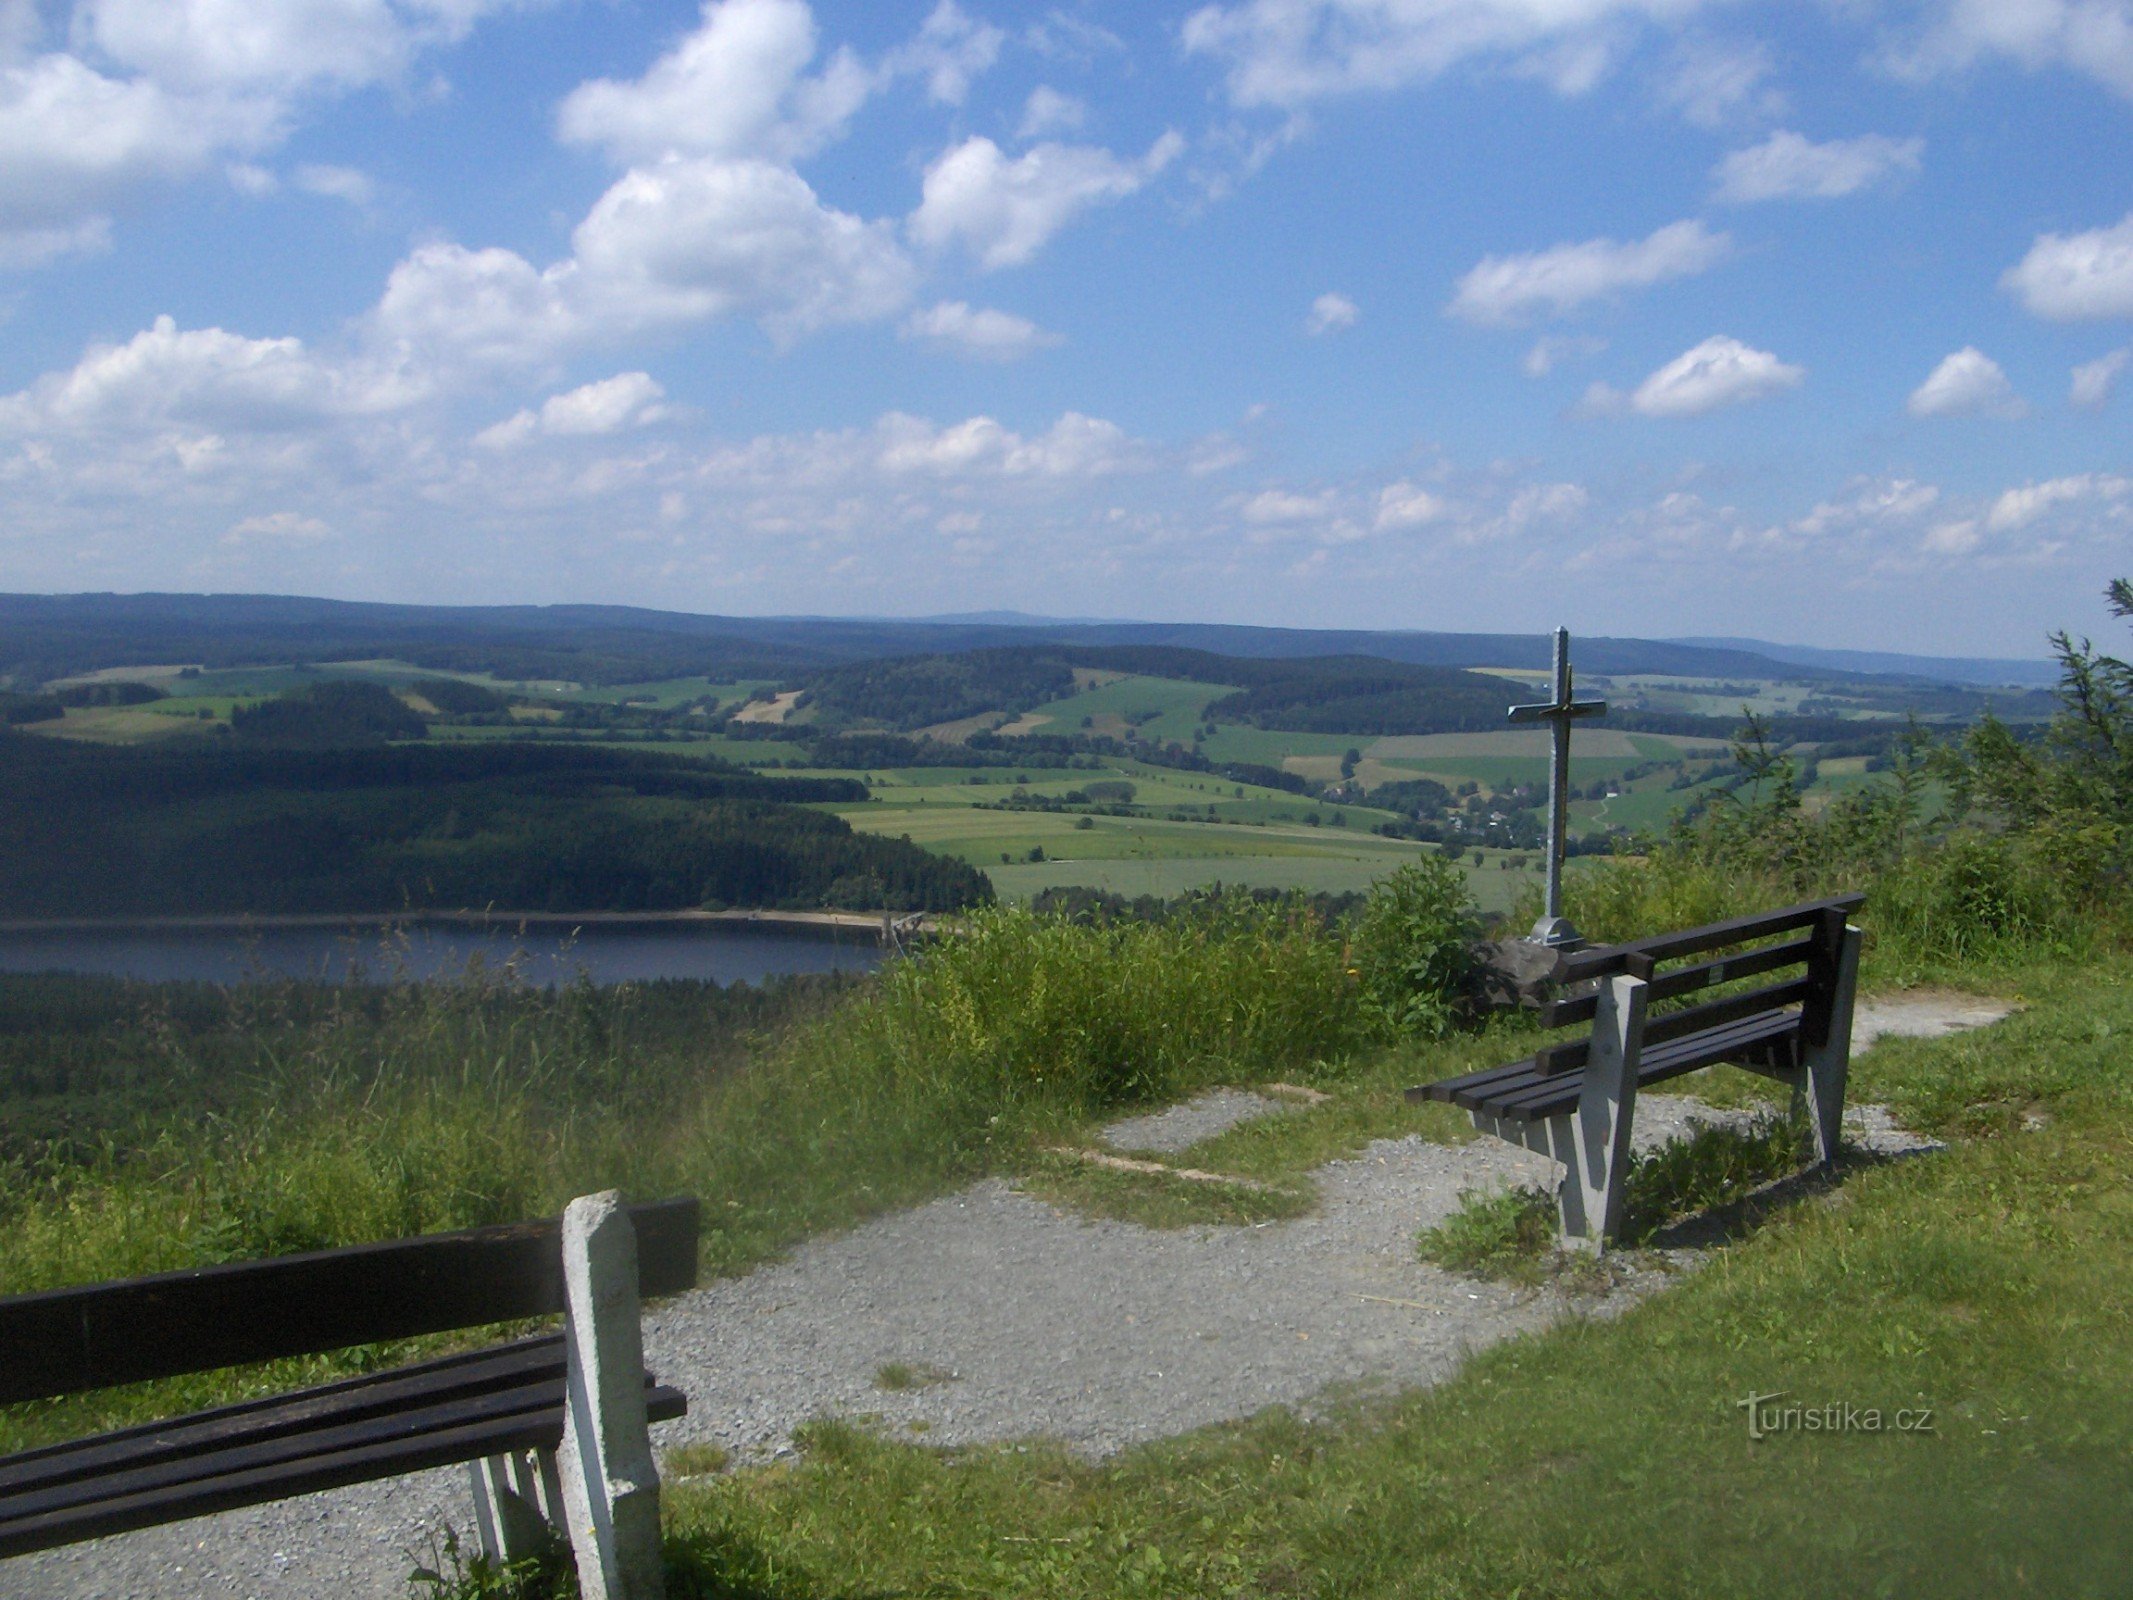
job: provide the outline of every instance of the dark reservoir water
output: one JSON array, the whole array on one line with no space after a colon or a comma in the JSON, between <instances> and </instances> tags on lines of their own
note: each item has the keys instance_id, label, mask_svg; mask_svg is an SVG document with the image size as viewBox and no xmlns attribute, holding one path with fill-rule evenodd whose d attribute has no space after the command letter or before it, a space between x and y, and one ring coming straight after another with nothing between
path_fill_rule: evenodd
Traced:
<instances>
[{"instance_id":1,"label":"dark reservoir water","mask_svg":"<svg viewBox=\"0 0 2133 1600\"><path fill-rule=\"evenodd\" d=\"M475 961L492 970L512 963L525 981L540 986L574 981L582 974L598 985L673 977L755 983L784 974L871 970L882 960L880 946L870 935L839 939L816 935L715 928L600 925L514 929L419 924L388 928L140 929L20 933L0 931L0 973L74 972L159 981L183 980L228 983L283 978L373 982L460 976Z\"/></svg>"}]
</instances>

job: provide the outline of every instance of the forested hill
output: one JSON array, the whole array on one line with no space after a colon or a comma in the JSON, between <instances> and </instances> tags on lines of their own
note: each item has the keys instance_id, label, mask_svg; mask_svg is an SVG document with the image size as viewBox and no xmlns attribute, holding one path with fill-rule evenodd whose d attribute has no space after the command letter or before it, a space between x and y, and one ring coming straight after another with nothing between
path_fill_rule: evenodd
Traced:
<instances>
[{"instance_id":1,"label":"forested hill","mask_svg":"<svg viewBox=\"0 0 2133 1600\"><path fill-rule=\"evenodd\" d=\"M1417 666L1364 657L1258 660L1162 646L1073 647L1026 646L876 660L831 668L803 679L816 725L831 731L860 727L910 731L990 712L1018 715L1074 692L1076 669L1149 676L1224 686L1236 691L1211 703L1209 717L1285 729L1415 733L1500 727L1509 690L1502 679L1450 668Z\"/></svg>"},{"instance_id":2,"label":"forested hill","mask_svg":"<svg viewBox=\"0 0 2133 1600\"><path fill-rule=\"evenodd\" d=\"M178 663L220 667L392 657L435 671L486 672L508 680L558 679L603 685L684 676L791 678L835 664L883 658L1055 645L1080 649L1159 648L1269 661L1354 655L1418 666L1546 668L1551 647L1546 635L1367 630L1331 631L1185 623L726 617L613 606L423 607L256 595L0 595L0 672L25 687L99 667ZM1596 637L1578 639L1578 662L1587 673L1660 673L1712 677L1772 677L1799 673L1739 646ZM1834 680L1854 676L1831 666L1820 670Z\"/></svg>"},{"instance_id":3,"label":"forested hill","mask_svg":"<svg viewBox=\"0 0 2133 1600\"><path fill-rule=\"evenodd\" d=\"M770 779L681 759L589 747L475 744L338 750L101 748L0 732L0 915L26 917L381 911L494 907L500 910L655 910L726 906L951 909L990 899L990 883L965 863L928 854L905 841L857 833L840 819L793 802L864 800L867 791L852 779Z\"/></svg>"}]
</instances>

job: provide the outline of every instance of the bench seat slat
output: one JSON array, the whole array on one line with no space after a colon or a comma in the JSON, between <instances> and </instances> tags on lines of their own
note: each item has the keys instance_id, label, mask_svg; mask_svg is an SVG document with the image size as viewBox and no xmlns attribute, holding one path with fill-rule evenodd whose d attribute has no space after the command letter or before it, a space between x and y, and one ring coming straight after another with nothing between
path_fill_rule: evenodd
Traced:
<instances>
[{"instance_id":1,"label":"bench seat slat","mask_svg":"<svg viewBox=\"0 0 2133 1600\"><path fill-rule=\"evenodd\" d=\"M1637 1077L1640 1086L1652 1084L1765 1048L1776 1040L1797 1036L1800 1021L1797 1011L1770 1011L1645 1051L1639 1061ZM1582 1090L1583 1073L1544 1077L1526 1087L1490 1097L1485 1108L1490 1114L1522 1120L1543 1119L1575 1108Z\"/></svg>"},{"instance_id":2,"label":"bench seat slat","mask_svg":"<svg viewBox=\"0 0 2133 1600\"><path fill-rule=\"evenodd\" d=\"M0 1524L0 1557L14 1556L84 1540L442 1466L454 1465L517 1449L555 1448L563 1435L564 1407L559 1388L551 1405L407 1437L357 1444L290 1463L257 1466L56 1510ZM685 1415L687 1400L678 1390L656 1385L647 1392L648 1415L656 1422Z\"/></svg>"},{"instance_id":3,"label":"bench seat slat","mask_svg":"<svg viewBox=\"0 0 2133 1600\"><path fill-rule=\"evenodd\" d=\"M10 1496L78 1478L137 1468L156 1461L208 1454L227 1447L408 1410L436 1401L469 1400L492 1392L562 1382L566 1360L561 1335L547 1336L92 1436L0 1458L0 1520L10 1514Z\"/></svg>"},{"instance_id":4,"label":"bench seat slat","mask_svg":"<svg viewBox=\"0 0 2133 1600\"><path fill-rule=\"evenodd\" d=\"M1532 1121L1574 1107L1583 1084L1582 1071L1546 1074L1529 1059L1408 1090L1410 1100L1437 1100L1500 1118ZM1660 1042L1642 1053L1638 1075L1640 1084L1659 1081L1758 1050L1798 1032L1800 1020L1798 1012L1773 1008L1670 1043Z\"/></svg>"},{"instance_id":5,"label":"bench seat slat","mask_svg":"<svg viewBox=\"0 0 2133 1600\"><path fill-rule=\"evenodd\" d=\"M1642 1042L1648 1048L1771 1009L1802 1003L1814 992L1813 979L1804 976L1650 1018L1646 1025ZM1590 1057L1590 1036L1541 1047L1531 1059L1534 1068L1545 1075L1559 1075L1583 1069Z\"/></svg>"}]
</instances>

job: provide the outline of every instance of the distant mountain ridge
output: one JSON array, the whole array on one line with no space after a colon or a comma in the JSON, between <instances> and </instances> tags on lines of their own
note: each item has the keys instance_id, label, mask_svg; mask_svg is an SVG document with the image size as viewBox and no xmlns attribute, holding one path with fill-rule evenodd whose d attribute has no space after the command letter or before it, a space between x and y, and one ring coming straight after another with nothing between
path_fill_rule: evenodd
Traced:
<instances>
[{"instance_id":1,"label":"distant mountain ridge","mask_svg":"<svg viewBox=\"0 0 2133 1600\"><path fill-rule=\"evenodd\" d=\"M1982 686L2054 687L2061 673L2056 662L2039 659L1942 657L1873 651L1832 649L1778 644L1760 640L1729 637L1688 637L1669 641L1693 647L1747 651L1787 665L1843 670L1874 675L1895 675Z\"/></svg>"},{"instance_id":2,"label":"distant mountain ridge","mask_svg":"<svg viewBox=\"0 0 2133 1600\"><path fill-rule=\"evenodd\" d=\"M396 656L436 670L487 670L503 677L613 683L698 674L781 678L866 659L1031 645L1166 646L1259 660L1358 655L1426 667L1546 669L1551 640L1544 634L1299 629L1226 624L1062 620L997 612L933 619L716 616L612 605L421 606L268 595L106 594L0 595L0 670L36 682L98 667L190 662L224 666ZM1996 662L1815 650L1742 640L1665 640L1580 636L1575 660L1586 675L1669 674L1709 678L1812 675L1831 680L1890 674L1956 683L2055 682L2049 663Z\"/></svg>"}]
</instances>

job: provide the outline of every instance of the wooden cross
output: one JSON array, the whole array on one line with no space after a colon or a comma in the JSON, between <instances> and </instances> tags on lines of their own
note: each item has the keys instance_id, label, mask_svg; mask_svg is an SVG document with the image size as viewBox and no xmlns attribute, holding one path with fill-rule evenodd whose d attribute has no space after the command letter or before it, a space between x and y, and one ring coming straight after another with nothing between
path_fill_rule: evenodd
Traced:
<instances>
[{"instance_id":1,"label":"wooden cross","mask_svg":"<svg viewBox=\"0 0 2133 1600\"><path fill-rule=\"evenodd\" d=\"M1577 719L1606 713L1605 701L1574 699L1567 629L1558 628L1554 641L1554 698L1549 702L1512 706L1508 716L1513 723L1546 722L1552 726L1553 741L1549 796L1549 831L1545 912L1528 937L1534 942L1559 947L1583 942L1562 913L1562 874L1566 849L1571 725Z\"/></svg>"}]
</instances>

